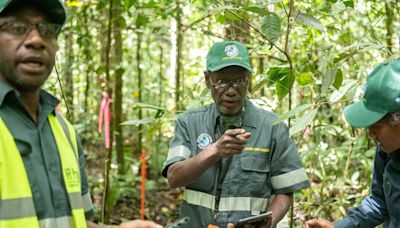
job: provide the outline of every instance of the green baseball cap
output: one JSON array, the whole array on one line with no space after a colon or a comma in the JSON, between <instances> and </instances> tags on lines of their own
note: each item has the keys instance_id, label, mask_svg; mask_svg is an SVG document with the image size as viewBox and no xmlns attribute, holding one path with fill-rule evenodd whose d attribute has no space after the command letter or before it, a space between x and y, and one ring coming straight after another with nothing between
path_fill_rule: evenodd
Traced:
<instances>
[{"instance_id":1,"label":"green baseball cap","mask_svg":"<svg viewBox=\"0 0 400 228\"><path fill-rule=\"evenodd\" d=\"M390 61L381 64L374 69L367 77L367 82L365 86L364 100L347 106L344 110L345 117L351 126L358 128L367 127L375 123L381 119L387 114L400 111L400 59L396 60Z\"/></svg>"},{"instance_id":2,"label":"green baseball cap","mask_svg":"<svg viewBox=\"0 0 400 228\"><path fill-rule=\"evenodd\" d=\"M252 68L250 64L250 61L247 49L242 43L235 41L225 41L221 42L217 42L212 46L207 55L206 64L207 71L214 72L226 67L231 66L239 66L244 68L252 72Z\"/></svg>"},{"instance_id":3,"label":"green baseball cap","mask_svg":"<svg viewBox=\"0 0 400 228\"><path fill-rule=\"evenodd\" d=\"M42 9L46 14L47 12L50 17L50 18L53 22L57 24L64 25L66 21L66 8L64 4L61 0L0 0L0 14L12 3L17 2L21 3L25 2L37 6Z\"/></svg>"}]
</instances>

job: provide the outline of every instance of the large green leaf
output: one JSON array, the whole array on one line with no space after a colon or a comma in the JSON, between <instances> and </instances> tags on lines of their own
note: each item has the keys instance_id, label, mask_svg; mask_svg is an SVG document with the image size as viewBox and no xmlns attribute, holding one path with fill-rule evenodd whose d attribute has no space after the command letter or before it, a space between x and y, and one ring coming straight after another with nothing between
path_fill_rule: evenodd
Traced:
<instances>
[{"instance_id":1,"label":"large green leaf","mask_svg":"<svg viewBox=\"0 0 400 228\"><path fill-rule=\"evenodd\" d=\"M141 103L137 102L136 104L135 102L132 108L139 108L148 109L163 110L164 110L165 112L166 108L161 107L149 104L143 103Z\"/></svg>"},{"instance_id":2,"label":"large green leaf","mask_svg":"<svg viewBox=\"0 0 400 228\"><path fill-rule=\"evenodd\" d=\"M276 88L279 100L283 100L284 97L288 94L294 83L295 79L295 75L293 73L290 79L289 71L282 79L282 80L277 83L276 84Z\"/></svg>"},{"instance_id":3,"label":"large green leaf","mask_svg":"<svg viewBox=\"0 0 400 228\"><path fill-rule=\"evenodd\" d=\"M323 24L317 19L313 16L308 14L298 12L294 14L296 22L300 23L301 24L318 30L322 32L326 31L325 30L325 28Z\"/></svg>"},{"instance_id":4,"label":"large green leaf","mask_svg":"<svg viewBox=\"0 0 400 228\"><path fill-rule=\"evenodd\" d=\"M303 104L305 105L301 105L293 109L288 112L281 115L274 123L275 124L277 124L281 122L286 119L290 118L301 112L302 112L311 107L311 104Z\"/></svg>"},{"instance_id":5,"label":"large green leaf","mask_svg":"<svg viewBox=\"0 0 400 228\"><path fill-rule=\"evenodd\" d=\"M322 78L322 88L321 90L323 94L327 92L329 88L333 83L335 80L336 74L339 68L335 67L333 69L327 70L324 74Z\"/></svg>"},{"instance_id":6,"label":"large green leaf","mask_svg":"<svg viewBox=\"0 0 400 228\"><path fill-rule=\"evenodd\" d=\"M330 97L329 101L333 103L337 102L338 101L351 89L355 86L356 86L357 82L356 80L348 80L344 85L340 87L340 89L333 92Z\"/></svg>"},{"instance_id":7,"label":"large green leaf","mask_svg":"<svg viewBox=\"0 0 400 228\"><path fill-rule=\"evenodd\" d=\"M156 118L142 118L144 119L139 119L131 120L121 123L121 125L132 125L137 126L145 124L154 123L152 122L156 121Z\"/></svg>"},{"instance_id":8,"label":"large green leaf","mask_svg":"<svg viewBox=\"0 0 400 228\"><path fill-rule=\"evenodd\" d=\"M335 79L333 83L333 86L337 89L339 89L341 87L343 80L343 74L341 70L339 68L336 74Z\"/></svg>"},{"instance_id":9,"label":"large green leaf","mask_svg":"<svg viewBox=\"0 0 400 228\"><path fill-rule=\"evenodd\" d=\"M266 7L262 5L250 5L250 6L243 8L247 11L248 11L261 15L265 16L270 14L270 13Z\"/></svg>"},{"instance_id":10,"label":"large green leaf","mask_svg":"<svg viewBox=\"0 0 400 228\"><path fill-rule=\"evenodd\" d=\"M272 67L268 72L268 80L269 78L268 85L270 86L274 84L275 84L276 88L276 90L279 100L281 100L287 95L289 91L292 87L295 80L295 75L293 74L290 81L289 74L290 69L287 67Z\"/></svg>"},{"instance_id":11,"label":"large green leaf","mask_svg":"<svg viewBox=\"0 0 400 228\"><path fill-rule=\"evenodd\" d=\"M334 16L338 16L342 11L346 10L346 5L342 2L339 1L332 5L332 13Z\"/></svg>"},{"instance_id":12,"label":"large green leaf","mask_svg":"<svg viewBox=\"0 0 400 228\"><path fill-rule=\"evenodd\" d=\"M314 80L311 74L312 73L307 72L303 72L305 73L302 73L296 78L299 85L304 86L305 86L313 82Z\"/></svg>"},{"instance_id":13,"label":"large green leaf","mask_svg":"<svg viewBox=\"0 0 400 228\"><path fill-rule=\"evenodd\" d=\"M311 124L311 123L314 119L318 111L318 109L315 109L308 112L301 117L293 126L294 127L291 127L289 131L290 135L293 135L299 132L309 125Z\"/></svg>"},{"instance_id":14,"label":"large green leaf","mask_svg":"<svg viewBox=\"0 0 400 228\"><path fill-rule=\"evenodd\" d=\"M281 24L280 19L276 14L272 13L270 13L270 14L264 17L262 21L261 28L261 30L264 36L267 37L268 41L274 43L279 39L280 35Z\"/></svg>"}]
</instances>

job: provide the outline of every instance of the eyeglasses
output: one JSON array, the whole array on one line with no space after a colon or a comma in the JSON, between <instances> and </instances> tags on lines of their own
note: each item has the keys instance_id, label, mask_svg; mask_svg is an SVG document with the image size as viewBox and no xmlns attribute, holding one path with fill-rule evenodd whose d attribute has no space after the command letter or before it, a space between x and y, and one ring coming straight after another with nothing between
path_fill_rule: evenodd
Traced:
<instances>
[{"instance_id":1,"label":"eyeglasses","mask_svg":"<svg viewBox=\"0 0 400 228\"><path fill-rule=\"evenodd\" d=\"M246 87L248 82L248 79L246 78L240 78L234 81L227 81L223 79L220 79L215 82L214 83L211 79L210 81L211 87L212 85L215 89L219 89L224 90L230 87L237 88L235 89L240 89Z\"/></svg>"},{"instance_id":2,"label":"eyeglasses","mask_svg":"<svg viewBox=\"0 0 400 228\"><path fill-rule=\"evenodd\" d=\"M8 21L0 25L0 30L4 31L8 33L16 36L23 37L27 35L32 29L36 28L41 36L44 38L49 39L56 38L59 33L61 30L62 26L58 24L48 23L30 23L18 21Z\"/></svg>"}]
</instances>

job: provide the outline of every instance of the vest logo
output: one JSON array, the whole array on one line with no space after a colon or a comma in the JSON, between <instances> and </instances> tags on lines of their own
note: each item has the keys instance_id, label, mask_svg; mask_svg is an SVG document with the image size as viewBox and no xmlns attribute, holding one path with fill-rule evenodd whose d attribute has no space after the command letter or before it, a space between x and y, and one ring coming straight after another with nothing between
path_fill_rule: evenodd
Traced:
<instances>
[{"instance_id":1,"label":"vest logo","mask_svg":"<svg viewBox=\"0 0 400 228\"><path fill-rule=\"evenodd\" d=\"M66 182L68 186L73 187L78 187L80 184L80 175L78 170L71 168L67 168L64 170L65 174Z\"/></svg>"},{"instance_id":2,"label":"vest logo","mask_svg":"<svg viewBox=\"0 0 400 228\"><path fill-rule=\"evenodd\" d=\"M212 140L211 136L206 133L204 133L200 135L197 140L197 144L200 149L204 149L206 148L212 144Z\"/></svg>"}]
</instances>

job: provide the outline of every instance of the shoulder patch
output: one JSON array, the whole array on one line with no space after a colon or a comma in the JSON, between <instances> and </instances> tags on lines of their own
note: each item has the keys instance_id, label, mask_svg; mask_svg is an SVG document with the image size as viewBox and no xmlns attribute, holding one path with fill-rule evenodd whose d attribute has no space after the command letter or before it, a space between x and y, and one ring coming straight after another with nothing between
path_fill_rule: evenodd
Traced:
<instances>
[{"instance_id":1,"label":"shoulder patch","mask_svg":"<svg viewBox=\"0 0 400 228\"><path fill-rule=\"evenodd\" d=\"M197 142L198 148L203 149L207 148L209 146L213 143L212 140L211 136L210 135L206 133L203 133L198 137Z\"/></svg>"}]
</instances>

